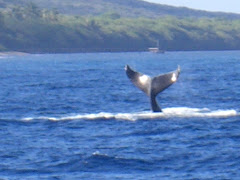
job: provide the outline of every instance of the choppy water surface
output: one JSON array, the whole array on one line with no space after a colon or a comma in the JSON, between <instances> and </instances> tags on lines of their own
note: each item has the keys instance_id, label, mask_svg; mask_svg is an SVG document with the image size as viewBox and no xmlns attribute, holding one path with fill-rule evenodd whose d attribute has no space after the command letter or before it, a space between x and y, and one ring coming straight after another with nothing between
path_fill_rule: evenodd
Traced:
<instances>
[{"instance_id":1,"label":"choppy water surface","mask_svg":"<svg viewBox=\"0 0 240 180\"><path fill-rule=\"evenodd\" d=\"M168 52L164 54L140 53L115 53L69 54L10 56L2 56L0 61L0 179L164 179L240 179L240 152L240 51L230 51L228 52ZM171 71L176 69L178 64L182 67L179 81L157 96L164 113L151 113L149 100L141 91L134 87L125 75L124 68L126 64L141 72L152 76Z\"/></svg>"}]
</instances>

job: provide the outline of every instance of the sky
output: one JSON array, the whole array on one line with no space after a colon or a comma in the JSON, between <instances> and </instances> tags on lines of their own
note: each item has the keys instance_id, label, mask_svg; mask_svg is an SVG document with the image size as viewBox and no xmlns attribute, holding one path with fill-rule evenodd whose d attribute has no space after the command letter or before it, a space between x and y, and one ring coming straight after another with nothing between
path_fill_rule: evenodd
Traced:
<instances>
[{"instance_id":1,"label":"sky","mask_svg":"<svg viewBox=\"0 0 240 180\"><path fill-rule=\"evenodd\" d=\"M240 15L240 0L145 0L145 1L163 4L168 5L178 6L182 7L186 7L195 9L211 11L218 12L224 12L239 13Z\"/></svg>"}]
</instances>

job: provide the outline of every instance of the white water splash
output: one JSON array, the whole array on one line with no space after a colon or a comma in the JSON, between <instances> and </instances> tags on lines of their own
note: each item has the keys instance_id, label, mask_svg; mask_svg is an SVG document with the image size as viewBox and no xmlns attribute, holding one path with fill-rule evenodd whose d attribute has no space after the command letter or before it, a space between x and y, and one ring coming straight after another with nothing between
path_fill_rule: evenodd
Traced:
<instances>
[{"instance_id":1,"label":"white water splash","mask_svg":"<svg viewBox=\"0 0 240 180\"><path fill-rule=\"evenodd\" d=\"M146 112L126 113L110 113L104 112L93 114L94 113L90 114L66 115L61 117L28 117L21 119L25 121L38 120L47 120L54 121L73 120L87 120L110 119L125 120L134 121L144 119L153 119L174 118L224 118L238 116L240 116L240 113L237 111L232 109L228 110L218 110L212 111L207 108L195 108L181 107L178 107L174 108L167 108L163 109L163 112L159 113Z\"/></svg>"}]
</instances>

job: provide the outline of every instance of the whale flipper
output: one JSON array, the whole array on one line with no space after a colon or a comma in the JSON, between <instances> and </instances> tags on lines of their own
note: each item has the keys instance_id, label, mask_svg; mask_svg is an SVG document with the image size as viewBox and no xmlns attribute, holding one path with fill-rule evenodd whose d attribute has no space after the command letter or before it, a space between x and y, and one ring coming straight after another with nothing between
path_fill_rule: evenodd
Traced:
<instances>
[{"instance_id":1,"label":"whale flipper","mask_svg":"<svg viewBox=\"0 0 240 180\"><path fill-rule=\"evenodd\" d=\"M163 91L171 85L176 82L179 76L180 72L180 67L178 66L177 70L151 78L150 76L137 72L131 69L130 66L126 65L125 68L126 73L128 77L136 87L137 87L145 93L150 97L151 105L153 112L161 112L161 108L158 105L156 101L156 97L159 93Z\"/></svg>"}]
</instances>

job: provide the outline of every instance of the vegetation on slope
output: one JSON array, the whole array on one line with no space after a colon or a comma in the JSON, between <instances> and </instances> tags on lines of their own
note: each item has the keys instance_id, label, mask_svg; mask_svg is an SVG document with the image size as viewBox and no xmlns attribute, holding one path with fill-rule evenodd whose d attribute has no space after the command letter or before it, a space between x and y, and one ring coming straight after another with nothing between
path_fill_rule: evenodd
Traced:
<instances>
[{"instance_id":1,"label":"vegetation on slope","mask_svg":"<svg viewBox=\"0 0 240 180\"><path fill-rule=\"evenodd\" d=\"M55 9L62 14L74 15L85 16L97 16L102 14L113 10L117 13L123 17L129 17L134 18L138 17L153 18L157 18L160 16L169 16L169 15L177 17L195 17L200 18L204 17L209 18L221 18L236 19L240 19L240 14L225 13L217 12L211 12L196 10L191 9L182 7L176 7L146 2L142 0L88 0L90 1L84 0L10 0L12 1L6 0L0 0L0 7L6 7L15 5L16 6L22 6L28 4L30 2L34 3L39 7L43 9L49 9L47 10Z\"/></svg>"},{"instance_id":2,"label":"vegetation on slope","mask_svg":"<svg viewBox=\"0 0 240 180\"><path fill-rule=\"evenodd\" d=\"M10 50L30 52L70 52L93 51L103 51L107 50L118 51L145 50L149 47L156 45L156 41L160 40L160 48L167 50L217 50L240 49L240 20L233 20L210 18L178 18L171 16L161 16L155 19L147 18L137 18L121 17L118 13L110 12L97 16L88 17L84 16L63 15L58 13L58 11L52 11L38 8L35 4L29 4L23 7L19 6L13 6L0 11L0 50Z\"/></svg>"}]
</instances>

